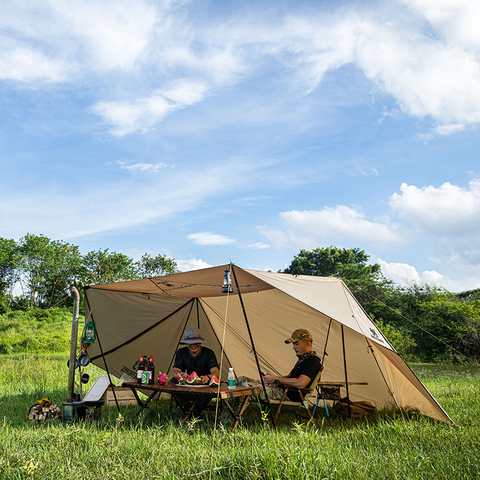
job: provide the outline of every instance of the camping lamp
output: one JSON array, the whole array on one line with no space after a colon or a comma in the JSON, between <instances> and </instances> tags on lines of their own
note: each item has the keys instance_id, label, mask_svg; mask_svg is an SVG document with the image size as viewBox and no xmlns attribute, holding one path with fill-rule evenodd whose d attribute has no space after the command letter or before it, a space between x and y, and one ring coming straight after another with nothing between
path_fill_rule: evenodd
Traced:
<instances>
[{"instance_id":1,"label":"camping lamp","mask_svg":"<svg viewBox=\"0 0 480 480\"><path fill-rule=\"evenodd\" d=\"M94 321L90 321L86 323L82 336L82 343L85 344L91 344L95 342L96 338L96 331L95 324L92 322Z\"/></svg>"},{"instance_id":2,"label":"camping lamp","mask_svg":"<svg viewBox=\"0 0 480 480\"><path fill-rule=\"evenodd\" d=\"M232 293L233 291L231 284L230 270L225 270L224 273L224 280L222 288L222 293Z\"/></svg>"}]
</instances>

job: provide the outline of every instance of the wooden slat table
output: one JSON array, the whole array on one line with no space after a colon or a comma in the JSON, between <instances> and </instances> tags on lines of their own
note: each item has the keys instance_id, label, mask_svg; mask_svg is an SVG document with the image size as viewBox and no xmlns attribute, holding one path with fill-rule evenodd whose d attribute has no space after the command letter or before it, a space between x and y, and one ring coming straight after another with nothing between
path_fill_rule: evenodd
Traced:
<instances>
[{"instance_id":1,"label":"wooden slat table","mask_svg":"<svg viewBox=\"0 0 480 480\"><path fill-rule=\"evenodd\" d=\"M260 387L237 387L234 389L230 389L226 386L215 387L201 386L180 386L170 383L163 385L157 384L149 385L134 383L123 383L122 387L129 387L132 391L140 408L137 412L137 415L157 394L168 393L174 396L184 415L182 422L184 422L191 417L194 408L199 398L205 396L221 399L234 420L232 431L236 429L248 404L249 399L251 395L260 393ZM230 404L227 400L231 398L236 398L238 397L244 397L239 410L235 412ZM194 396L195 399L187 410L177 395L185 395ZM138 390L145 392L152 392L144 402L138 395Z\"/></svg>"}]
</instances>

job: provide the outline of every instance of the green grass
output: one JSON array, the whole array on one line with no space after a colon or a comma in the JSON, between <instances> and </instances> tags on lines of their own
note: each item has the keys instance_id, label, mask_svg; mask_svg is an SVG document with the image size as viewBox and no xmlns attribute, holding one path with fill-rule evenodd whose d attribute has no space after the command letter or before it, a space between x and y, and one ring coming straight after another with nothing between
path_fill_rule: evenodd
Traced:
<instances>
[{"instance_id":1,"label":"green grass","mask_svg":"<svg viewBox=\"0 0 480 480\"><path fill-rule=\"evenodd\" d=\"M48 310L33 308L26 311L18 310L13 310L0 314L0 354L37 354L53 352L62 352L69 351L71 339L72 315L70 310L57 307ZM85 321L81 317L80 325L82 329Z\"/></svg>"},{"instance_id":2,"label":"green grass","mask_svg":"<svg viewBox=\"0 0 480 480\"><path fill-rule=\"evenodd\" d=\"M382 412L365 419L351 420L332 417L325 418L323 409L316 416L318 429L295 423L295 417L286 417L275 432L261 417L255 404L251 404L246 415L250 428L240 427L232 434L228 428L215 427L213 419L207 416L182 426L178 412L170 415L167 402L160 402L135 417L136 407L123 407L124 422L119 422L117 409L103 407L101 421L64 423L58 420L45 424L31 424L27 418L27 410L36 400L47 396L59 406L65 399L68 374L65 359L29 356L11 357L0 357L0 479L78 479L91 480L219 478L244 479L467 479L480 478L480 442L478 434L480 423L480 377L476 371L464 372L460 375L420 372L421 379L452 418L456 426L447 425L416 414L403 415L397 412ZM90 364L86 370L93 378L102 372Z\"/></svg>"}]
</instances>

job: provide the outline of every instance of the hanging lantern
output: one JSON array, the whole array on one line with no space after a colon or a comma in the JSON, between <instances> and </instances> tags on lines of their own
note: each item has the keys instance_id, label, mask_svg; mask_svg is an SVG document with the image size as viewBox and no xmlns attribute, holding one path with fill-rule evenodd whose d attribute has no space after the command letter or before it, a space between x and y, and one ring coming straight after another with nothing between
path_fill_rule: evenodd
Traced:
<instances>
[{"instance_id":1,"label":"hanging lantern","mask_svg":"<svg viewBox=\"0 0 480 480\"><path fill-rule=\"evenodd\" d=\"M95 342L96 338L96 330L95 325L92 321L88 321L85 326L82 337L82 343L84 344L88 344L88 347L89 346Z\"/></svg>"},{"instance_id":2,"label":"hanging lantern","mask_svg":"<svg viewBox=\"0 0 480 480\"><path fill-rule=\"evenodd\" d=\"M232 293L233 291L231 284L230 270L225 270L224 273L224 280L222 288L222 293Z\"/></svg>"}]
</instances>

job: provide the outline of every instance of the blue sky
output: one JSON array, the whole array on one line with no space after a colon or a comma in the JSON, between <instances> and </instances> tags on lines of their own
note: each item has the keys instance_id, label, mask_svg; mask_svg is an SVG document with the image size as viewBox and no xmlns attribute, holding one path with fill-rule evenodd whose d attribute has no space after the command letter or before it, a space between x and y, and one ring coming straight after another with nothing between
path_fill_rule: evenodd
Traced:
<instances>
[{"instance_id":1,"label":"blue sky","mask_svg":"<svg viewBox=\"0 0 480 480\"><path fill-rule=\"evenodd\" d=\"M480 175L478 166L480 105L480 3L468 0L412 0L356 2L143 1L18 0L0 4L0 160L0 236L18 239L31 232L78 245L82 252L107 248L137 258L143 253L168 254L185 270L232 262L246 268L279 270L288 265L299 250L333 245L346 248L361 247L381 266L385 275L400 284L432 283L456 292L480 287Z\"/></svg>"}]
</instances>

